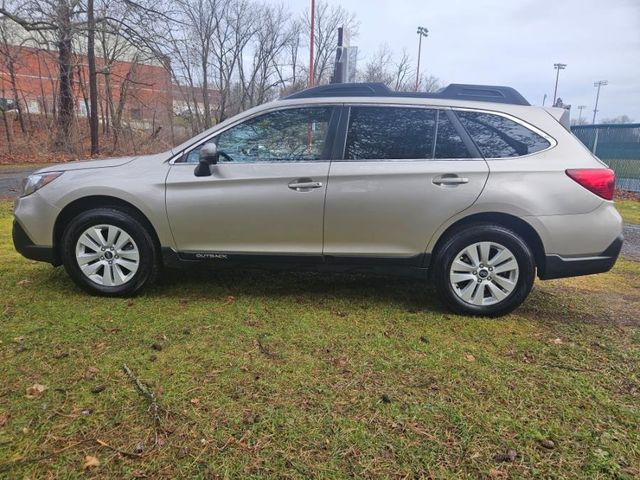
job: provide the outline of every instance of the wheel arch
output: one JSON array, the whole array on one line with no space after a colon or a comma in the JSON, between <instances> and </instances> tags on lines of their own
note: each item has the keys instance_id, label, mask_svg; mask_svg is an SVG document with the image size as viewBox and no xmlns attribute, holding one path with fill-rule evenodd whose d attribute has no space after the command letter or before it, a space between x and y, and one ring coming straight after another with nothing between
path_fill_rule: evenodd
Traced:
<instances>
[{"instance_id":1,"label":"wheel arch","mask_svg":"<svg viewBox=\"0 0 640 480\"><path fill-rule=\"evenodd\" d=\"M431 253L431 258L435 259L446 240L456 232L472 224L483 223L502 226L510 229L522 237L532 251L536 267L540 271L544 270L545 262L545 250L542 240L540 236L533 226L521 218L513 215L499 212L485 212L481 213L473 214L458 220L447 228L439 237L434 246Z\"/></svg>"},{"instance_id":2,"label":"wheel arch","mask_svg":"<svg viewBox=\"0 0 640 480\"><path fill-rule=\"evenodd\" d=\"M94 195L92 196L82 197L71 202L62 209L58 215L55 222L53 232L53 247L56 263L61 263L61 255L60 248L62 236L66 228L74 217L83 212L96 208L112 208L123 211L133 216L143 224L151 236L159 253L161 246L159 237L155 228L148 218L141 210L131 203L116 197L105 195Z\"/></svg>"}]
</instances>

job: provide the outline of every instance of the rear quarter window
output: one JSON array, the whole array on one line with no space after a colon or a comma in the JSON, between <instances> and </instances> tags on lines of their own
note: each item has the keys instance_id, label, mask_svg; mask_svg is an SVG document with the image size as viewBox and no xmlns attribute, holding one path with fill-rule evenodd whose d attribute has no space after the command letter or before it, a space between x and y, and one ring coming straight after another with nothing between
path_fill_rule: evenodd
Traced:
<instances>
[{"instance_id":1,"label":"rear quarter window","mask_svg":"<svg viewBox=\"0 0 640 480\"><path fill-rule=\"evenodd\" d=\"M514 121L499 115L480 112L456 111L456 114L482 154L486 158L504 158L522 156L550 148L550 142L528 128Z\"/></svg>"}]
</instances>

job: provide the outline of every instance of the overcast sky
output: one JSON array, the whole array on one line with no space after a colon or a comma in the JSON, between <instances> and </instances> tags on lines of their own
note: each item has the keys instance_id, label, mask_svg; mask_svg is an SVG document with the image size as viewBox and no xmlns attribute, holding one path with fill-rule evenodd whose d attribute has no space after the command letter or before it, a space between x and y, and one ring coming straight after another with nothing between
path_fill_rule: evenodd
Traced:
<instances>
[{"instance_id":1,"label":"overcast sky","mask_svg":"<svg viewBox=\"0 0 640 480\"><path fill-rule=\"evenodd\" d=\"M417 55L416 27L420 25L429 28L429 37L423 40L422 68L441 79L443 83L478 83L514 86L533 104L541 104L545 92L548 96L546 105L550 105L555 81L554 63L567 63L567 68L560 73L558 95L566 103L573 104L572 118L578 118L577 105L586 105L584 115L591 119L596 93L593 81L608 80L609 84L601 90L598 118L608 118L626 114L640 123L640 0L394 0L328 0L356 13L360 23L358 36L350 42L358 46L360 66L384 42L399 54L405 47L414 60ZM310 0L285 0L293 10L303 11L310 4Z\"/></svg>"}]
</instances>

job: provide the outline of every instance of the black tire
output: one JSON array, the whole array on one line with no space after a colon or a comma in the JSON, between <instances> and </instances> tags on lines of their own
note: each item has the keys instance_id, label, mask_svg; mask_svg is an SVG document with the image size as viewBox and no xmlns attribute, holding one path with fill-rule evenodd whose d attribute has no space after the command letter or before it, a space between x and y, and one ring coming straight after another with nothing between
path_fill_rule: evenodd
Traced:
<instances>
[{"instance_id":1,"label":"black tire","mask_svg":"<svg viewBox=\"0 0 640 480\"><path fill-rule=\"evenodd\" d=\"M433 263L434 269L431 277L440 298L447 307L457 313L471 315L493 317L508 314L522 304L527 297L532 287L535 276L535 263L533 253L524 240L516 233L506 227L483 223L476 223L464 227L451 233L437 251ZM449 278L451 266L457 254L465 248L479 242L495 242L509 249L513 254L518 265L518 277L515 288L505 299L491 305L476 305L466 302L456 294Z\"/></svg>"},{"instance_id":2,"label":"black tire","mask_svg":"<svg viewBox=\"0 0 640 480\"><path fill-rule=\"evenodd\" d=\"M153 283L157 277L160 266L158 251L150 233L134 212L129 212L123 209L105 207L89 210L81 213L70 221L62 235L61 244L61 254L64 267L68 274L79 287L89 293L104 296L129 296L138 292L143 286ZM107 286L94 282L82 272L76 258L75 250L79 237L91 226L104 224L112 225L125 231L136 243L139 253L139 262L138 269L132 277L124 284L117 286Z\"/></svg>"}]
</instances>

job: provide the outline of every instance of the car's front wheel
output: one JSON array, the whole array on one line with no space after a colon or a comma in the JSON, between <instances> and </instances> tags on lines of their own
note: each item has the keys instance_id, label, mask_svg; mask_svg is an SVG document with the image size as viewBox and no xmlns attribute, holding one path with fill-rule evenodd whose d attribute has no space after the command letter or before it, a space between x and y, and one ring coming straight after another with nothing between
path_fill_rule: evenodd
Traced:
<instances>
[{"instance_id":1,"label":"car's front wheel","mask_svg":"<svg viewBox=\"0 0 640 480\"><path fill-rule=\"evenodd\" d=\"M436 254L433 279L440 297L447 306L458 313L487 316L497 316L507 314L519 306L527 297L532 287L535 275L535 267L534 256L525 241L515 232L505 227L487 224L475 224L456 232L449 237Z\"/></svg>"},{"instance_id":2,"label":"car's front wheel","mask_svg":"<svg viewBox=\"0 0 640 480\"><path fill-rule=\"evenodd\" d=\"M110 296L124 296L133 294L156 278L158 270L158 255L152 238L143 224L131 213L112 208L98 208L81 213L70 222L63 233L61 247L63 263L67 272L78 286L91 293Z\"/></svg>"}]
</instances>

